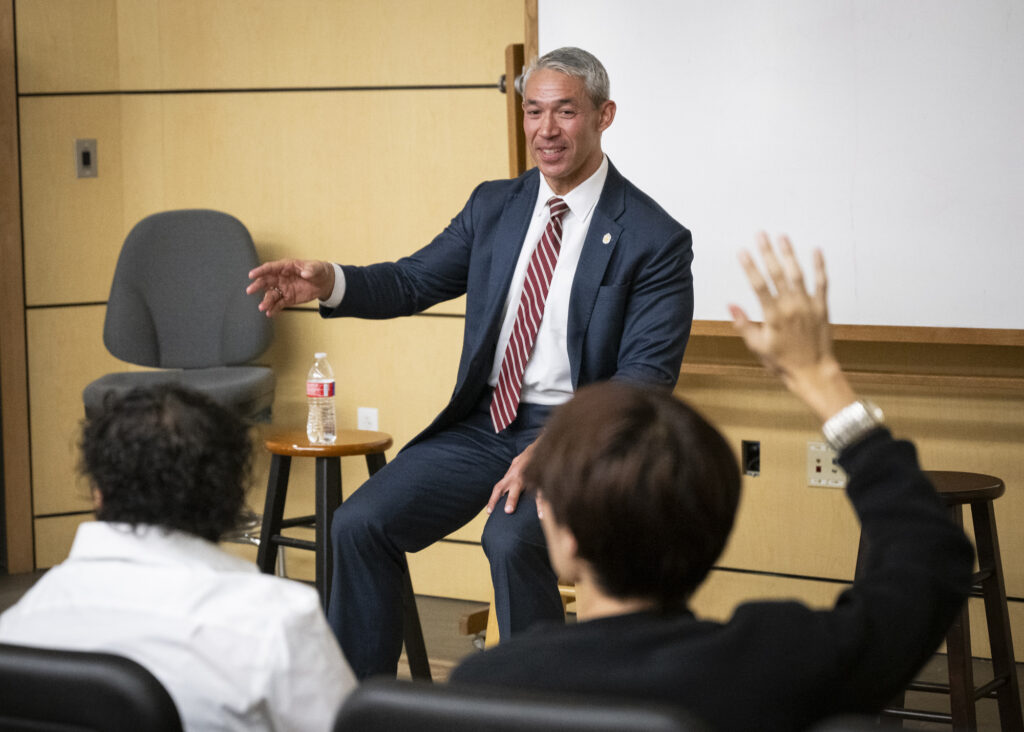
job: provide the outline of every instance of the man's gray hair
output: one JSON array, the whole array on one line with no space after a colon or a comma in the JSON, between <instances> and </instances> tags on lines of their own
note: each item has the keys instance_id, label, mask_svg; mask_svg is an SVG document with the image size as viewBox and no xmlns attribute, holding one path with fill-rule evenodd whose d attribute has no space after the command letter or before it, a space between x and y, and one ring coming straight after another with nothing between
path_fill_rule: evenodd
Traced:
<instances>
[{"instance_id":1,"label":"man's gray hair","mask_svg":"<svg viewBox=\"0 0 1024 732\"><path fill-rule=\"evenodd\" d=\"M549 52L532 63L525 71L522 77L520 92L525 90L527 80L538 69L550 69L582 80L586 91L595 106L599 107L610 98L608 75L602 63L592 54L582 49L574 47L562 47Z\"/></svg>"}]
</instances>

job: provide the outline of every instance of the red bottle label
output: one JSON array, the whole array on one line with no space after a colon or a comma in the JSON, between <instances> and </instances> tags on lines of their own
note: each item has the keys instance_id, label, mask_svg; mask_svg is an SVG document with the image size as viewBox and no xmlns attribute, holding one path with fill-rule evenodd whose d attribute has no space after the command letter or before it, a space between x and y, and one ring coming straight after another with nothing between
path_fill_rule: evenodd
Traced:
<instances>
[{"instance_id":1,"label":"red bottle label","mask_svg":"<svg viewBox=\"0 0 1024 732\"><path fill-rule=\"evenodd\" d=\"M307 381L306 386L306 393L307 397L333 397L335 392L335 381L323 382Z\"/></svg>"}]
</instances>

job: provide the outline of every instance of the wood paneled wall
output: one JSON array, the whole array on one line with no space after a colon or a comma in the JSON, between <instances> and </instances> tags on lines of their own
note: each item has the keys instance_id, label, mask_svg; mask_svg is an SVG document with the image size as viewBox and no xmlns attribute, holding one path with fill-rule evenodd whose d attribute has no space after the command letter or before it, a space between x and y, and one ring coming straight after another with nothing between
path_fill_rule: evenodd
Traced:
<instances>
[{"instance_id":1,"label":"wood paneled wall","mask_svg":"<svg viewBox=\"0 0 1024 732\"><path fill-rule=\"evenodd\" d=\"M691 341L676 392L717 424L738 453L743 440L761 441L761 475L744 477L743 496L734 532L716 571L694 599L697 611L713 617L727 617L738 602L755 597L799 598L814 606L827 606L852 578L860 526L841 490L807 485L807 443L823 441L817 425L808 411L748 355L741 341L734 337L697 335ZM979 472L999 476L1007 485L1005 494L995 504L1017 658L1024 650L1024 537L1019 528L1024 517L1024 355L1020 347L899 343L839 342L836 350L859 393L882 406L895 435L915 441L924 469ZM975 655L986 656L988 651L981 601L972 601L972 630ZM843 277L841 272L829 272L833 280Z\"/></svg>"},{"instance_id":2,"label":"wood paneled wall","mask_svg":"<svg viewBox=\"0 0 1024 732\"><path fill-rule=\"evenodd\" d=\"M102 343L102 325L110 282L123 239L135 222L155 211L188 207L210 207L234 214L250 229L262 259L296 256L361 264L401 257L426 244L457 213L479 181L507 176L506 99L497 89L508 45L523 41L524 13L521 0L339 1L305 0L164 0L14 1L24 221L24 306L31 429L32 493L36 567L50 566L65 557L76 525L90 517L86 486L76 476L76 443L84 385L108 371L132 368L108 355ZM314 351L326 350L337 373L339 425L355 428L357 406L378 407L381 429L394 435L396 449L427 424L446 401L453 385L463 328L463 302L442 304L426 315L390 322L322 321L310 307L287 311L277 318L274 343L261 360L274 368L278 381L273 421L300 426L305 418L304 378ZM415 559L414 580L421 593L485 598L489 585L479 541L480 522L473 522L450 543ZM288 513L309 513L312 500L312 465L295 464ZM98 178L77 179L73 154L75 138L96 138ZM366 479L363 461L346 459L342 468L346 494ZM268 463L260 454L250 504L260 510ZM292 574L311 577L311 564L305 552L288 552ZM469 572L450 572L452 553Z\"/></svg>"}]
</instances>

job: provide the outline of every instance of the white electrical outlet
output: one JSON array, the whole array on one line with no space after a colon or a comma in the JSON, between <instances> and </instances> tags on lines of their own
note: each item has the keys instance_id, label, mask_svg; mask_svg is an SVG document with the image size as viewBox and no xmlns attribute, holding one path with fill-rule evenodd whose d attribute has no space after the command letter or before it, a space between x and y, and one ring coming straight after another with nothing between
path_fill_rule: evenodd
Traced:
<instances>
[{"instance_id":1,"label":"white electrical outlet","mask_svg":"<svg viewBox=\"0 0 1024 732\"><path fill-rule=\"evenodd\" d=\"M358 429L376 431L378 430L378 409L370 407L358 407L357 416Z\"/></svg>"},{"instance_id":2,"label":"white electrical outlet","mask_svg":"<svg viewBox=\"0 0 1024 732\"><path fill-rule=\"evenodd\" d=\"M847 476L838 463L836 452L825 442L807 442L807 480L809 486L834 487L840 488L846 486Z\"/></svg>"}]
</instances>

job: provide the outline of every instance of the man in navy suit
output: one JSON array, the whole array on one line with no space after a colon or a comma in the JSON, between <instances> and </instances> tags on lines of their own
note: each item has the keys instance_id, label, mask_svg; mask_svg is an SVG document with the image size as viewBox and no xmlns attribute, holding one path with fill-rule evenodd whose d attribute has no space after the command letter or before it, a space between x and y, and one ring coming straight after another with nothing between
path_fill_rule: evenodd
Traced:
<instances>
[{"instance_id":1,"label":"man in navy suit","mask_svg":"<svg viewBox=\"0 0 1024 732\"><path fill-rule=\"evenodd\" d=\"M563 610L531 494L523 492L521 473L549 413L582 386L600 380L619 379L673 388L692 324L691 233L618 173L601 150L601 136L615 118L616 106L609 98L607 74L598 59L581 49L563 48L544 55L524 73L524 130L537 167L515 179L481 183L446 229L424 248L398 261L358 267L303 260L269 262L252 271L249 292L264 291L260 309L271 317L285 307L319 298L322 317L388 318L415 313L464 293L467 297L463 349L452 399L436 419L338 509L331 526L334 572L328 618L357 677L395 673L402 643L401 590L407 552L422 549L465 524L485 507L490 515L481 539L491 567L500 634L505 639L541 619L561 618ZM501 369L520 343L520 299L535 288L531 260L543 236L559 238L537 332L527 353L521 382L510 387ZM511 413L497 418L496 390L506 398L511 387Z\"/></svg>"}]
</instances>

